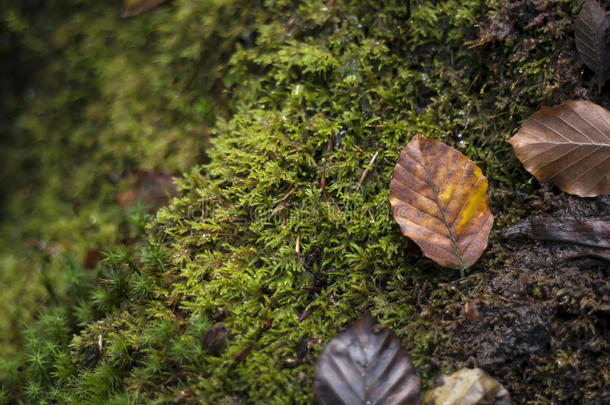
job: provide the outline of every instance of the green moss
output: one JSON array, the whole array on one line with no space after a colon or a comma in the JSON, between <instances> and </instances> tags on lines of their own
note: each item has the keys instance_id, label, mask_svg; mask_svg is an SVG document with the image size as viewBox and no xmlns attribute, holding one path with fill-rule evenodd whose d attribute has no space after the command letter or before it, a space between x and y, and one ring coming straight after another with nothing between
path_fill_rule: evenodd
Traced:
<instances>
[{"instance_id":1,"label":"green moss","mask_svg":"<svg viewBox=\"0 0 610 405\"><path fill-rule=\"evenodd\" d=\"M43 230L66 245L76 239L78 248L60 249L82 257L89 243L88 229L99 242L119 242L128 221L112 200L118 186L101 182L101 176L129 168L158 167L186 171L178 180L180 194L147 225L145 239L134 235L125 247L111 249L92 277L75 265L58 264L57 258L41 267L57 277L70 269L69 283L50 283L56 296L53 308L44 311L26 330L23 358L4 360L0 373L5 396L35 403L44 401L118 403L312 403L313 363L327 340L367 308L397 333L411 354L425 386L452 361L435 357L452 344L439 318L458 310L466 297L455 293L462 281L458 273L435 266L402 236L391 218L388 181L402 147L417 133L445 141L474 159L488 177L495 196L515 190L532 193L532 181L514 157L506 141L521 122L543 104L555 104L575 94L587 94L576 64L570 24L579 8L570 1L549 1L542 24L531 24L540 11L529 0L520 8L506 1L328 2L329 3L268 1L263 4L179 1L127 22L116 22L109 6L96 5L107 13L86 22L73 21L57 30L53 42L72 47L77 36L82 46L111 38L112 47L128 45L129 52L117 56L104 46L93 74L95 96L75 96L75 88L57 89L68 104L100 96L102 103L87 101L78 117L83 124L67 124L62 114L55 118L69 127L76 140L63 148L60 125L45 129L44 109L25 114L28 129L43 139L55 139L51 153L95 152L80 174L69 174L67 183L58 180L76 162L71 158L47 180L35 204L53 200L56 211L65 206L59 190L71 183L81 207L73 222L51 224ZM468 282L485 283L507 263L496 231L487 254L468 272ZM220 318L232 332L219 352L206 347L206 334ZM90 55L67 52L54 71L91 64ZM215 135L203 165L199 135L208 126ZM515 20L504 35L494 34L495 24ZM496 212L500 223L514 222L515 212ZM586 398L596 398L599 388L584 386ZM33 224L55 211L44 209L35 214ZM359 191L356 186L366 166L371 170ZM156 58L139 59L152 43ZM231 101L222 98L221 84L232 91ZM549 389L546 399L549 403L561 396ZM93 214L102 215L94 225L85 220ZM552 381L531 383L554 388ZM371 156L379 152L374 165L368 166ZM215 48L210 60L205 47ZM608 106L607 95L597 101ZM94 198L100 185L102 200ZM69 230L74 236L57 236Z\"/></svg>"}]
</instances>

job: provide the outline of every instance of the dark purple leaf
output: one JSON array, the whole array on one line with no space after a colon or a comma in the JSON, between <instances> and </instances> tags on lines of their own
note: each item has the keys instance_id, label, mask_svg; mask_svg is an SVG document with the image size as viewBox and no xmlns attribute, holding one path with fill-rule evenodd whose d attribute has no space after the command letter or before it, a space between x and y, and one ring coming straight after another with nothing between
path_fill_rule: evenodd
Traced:
<instances>
[{"instance_id":1,"label":"dark purple leaf","mask_svg":"<svg viewBox=\"0 0 610 405\"><path fill-rule=\"evenodd\" d=\"M608 39L608 33L610 29L610 20L601 6L594 0L588 0L583 6L576 22L575 33L575 40L577 49L584 63L592 70L597 73L598 84L601 89L610 74L610 42Z\"/></svg>"},{"instance_id":2,"label":"dark purple leaf","mask_svg":"<svg viewBox=\"0 0 610 405\"><path fill-rule=\"evenodd\" d=\"M330 341L316 362L314 389L320 405L411 405L420 403L420 382L407 352L396 335L384 325L377 323L368 313L346 330L339 334Z\"/></svg>"}]
</instances>

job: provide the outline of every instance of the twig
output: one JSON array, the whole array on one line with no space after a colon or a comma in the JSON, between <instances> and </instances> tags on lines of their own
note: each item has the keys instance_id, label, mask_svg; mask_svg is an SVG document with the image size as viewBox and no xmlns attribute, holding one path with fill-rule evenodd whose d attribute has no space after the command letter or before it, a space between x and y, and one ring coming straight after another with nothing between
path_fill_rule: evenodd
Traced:
<instances>
[{"instance_id":1,"label":"twig","mask_svg":"<svg viewBox=\"0 0 610 405\"><path fill-rule=\"evenodd\" d=\"M299 316L298 321L300 323L307 319L316 308L317 310L317 306L314 305L313 307L310 307L304 310L302 314Z\"/></svg>"},{"instance_id":2,"label":"twig","mask_svg":"<svg viewBox=\"0 0 610 405\"><path fill-rule=\"evenodd\" d=\"M325 172L325 166L323 166L322 171L322 175L320 185L320 190L324 191L326 183Z\"/></svg>"},{"instance_id":3,"label":"twig","mask_svg":"<svg viewBox=\"0 0 610 405\"><path fill-rule=\"evenodd\" d=\"M290 203L281 203L290 197L297 189L297 187L293 187L290 191L283 196L280 201L282 201L275 207L270 215L270 218L276 215L277 213L290 206Z\"/></svg>"},{"instance_id":4,"label":"twig","mask_svg":"<svg viewBox=\"0 0 610 405\"><path fill-rule=\"evenodd\" d=\"M292 195L297 189L297 187L293 187L290 191L281 198L281 201L284 201Z\"/></svg>"},{"instance_id":5,"label":"twig","mask_svg":"<svg viewBox=\"0 0 610 405\"><path fill-rule=\"evenodd\" d=\"M280 203L275 207L270 215L270 219L271 218L284 209L290 206L290 203Z\"/></svg>"},{"instance_id":6,"label":"twig","mask_svg":"<svg viewBox=\"0 0 610 405\"><path fill-rule=\"evenodd\" d=\"M371 169L368 168L373 165L379 152L378 150L373 156L370 161L368 165L369 167L365 168L365 169L357 185L356 190L357 191L359 190L367 176L370 170Z\"/></svg>"}]
</instances>

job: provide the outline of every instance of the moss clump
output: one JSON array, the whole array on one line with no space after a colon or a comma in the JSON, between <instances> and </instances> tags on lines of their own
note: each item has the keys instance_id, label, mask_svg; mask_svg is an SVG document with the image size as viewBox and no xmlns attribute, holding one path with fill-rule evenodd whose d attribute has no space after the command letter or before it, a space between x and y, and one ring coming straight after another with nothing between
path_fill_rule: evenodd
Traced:
<instances>
[{"instance_id":1,"label":"moss clump","mask_svg":"<svg viewBox=\"0 0 610 405\"><path fill-rule=\"evenodd\" d=\"M436 267L399 233L390 216L389 179L400 150L416 132L447 142L474 159L490 180L495 208L502 205L501 193L532 193L533 185L505 142L522 120L544 104L555 104L575 94L588 94L579 74L570 26L580 6L569 1L448 1L291 3L277 0L251 6L253 19L223 72L223 81L233 94L230 119L222 114L215 123L209 164L193 166L178 181L180 194L147 225L146 239L110 254L90 282L83 268L66 284L70 288L82 278L82 299L58 293L57 305L30 325L23 357L3 362L0 375L6 397L34 402L167 403L312 403L313 362L325 342L366 308L397 333L411 353L426 387L440 370L446 372L465 355L455 352L454 329L443 326L443 308L456 311L464 299L454 291L475 281L484 285L507 267L507 256L496 233L491 236L489 252L469 272L466 284L457 273ZM554 382L522 379L523 373L498 375L502 382L544 392L537 403L552 403L563 397ZM203 15L204 9L191 10L192 2L176 1L159 13L177 18L186 14ZM219 321L231 331L226 341L210 348L206 336ZM590 379L583 382L578 395L598 399L604 394ZM355 186L372 155L378 151L377 161L359 191ZM499 225L511 222L519 214L514 204L509 211L497 211ZM186 86L178 99L197 100L198 86ZM61 333L49 334L49 325L61 325ZM198 57L206 38L195 41ZM520 371L535 373L528 362ZM178 68L169 75L184 80ZM174 36L186 29L176 24ZM608 106L607 96L596 101ZM437 357L449 353L454 359Z\"/></svg>"}]
</instances>

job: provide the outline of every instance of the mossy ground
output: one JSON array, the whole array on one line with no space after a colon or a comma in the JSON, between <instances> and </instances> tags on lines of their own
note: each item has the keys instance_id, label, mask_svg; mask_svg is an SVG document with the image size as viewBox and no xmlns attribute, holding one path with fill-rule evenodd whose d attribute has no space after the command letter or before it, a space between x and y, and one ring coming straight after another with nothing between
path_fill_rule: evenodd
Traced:
<instances>
[{"instance_id":1,"label":"mossy ground","mask_svg":"<svg viewBox=\"0 0 610 405\"><path fill-rule=\"evenodd\" d=\"M116 5L73 1L70 17L50 29L52 50L24 55L53 61L34 76L39 90L11 122L11 134L26 134L27 143L10 142L14 164L31 176L5 203L3 261L6 289L0 297L9 310L1 329L26 328L8 336L0 373L4 402L312 404L313 363L326 342L366 308L396 332L411 354L426 388L437 374L465 364L482 366L510 388L517 403L598 403L608 398L608 315L591 309L601 307L608 273L591 264L580 269L590 281L569 284L572 289L586 289L589 305L569 305L570 320L553 306L561 286L543 282L553 272L537 272L526 288L513 290L518 303L502 301L497 282L532 270L511 260L498 231L526 213L516 196L533 195L539 187L514 157L506 141L524 119L540 107L582 96L609 107L608 94L588 90L594 84L575 54L572 25L582 2L541 0L501 1L266 2L260 3L177 0L131 20L120 22ZM488 177L496 223L486 255L464 275L436 266L402 235L390 216L389 180L400 151L415 133L443 140L473 159ZM122 210L116 203L116 193L127 187L123 173L148 167L179 172L179 195L148 222L145 209ZM517 343L496 351L493 363L477 343L477 335L501 326L520 340L542 329L549 341L536 361L517 361L530 353ZM478 329L464 323L458 312L466 300L478 300L484 318ZM80 265L89 248L112 246L94 271ZM34 28L20 28L16 5L3 14L25 45ZM226 341L207 332L221 322L231 331ZM565 369L560 356L579 377L565 390ZM360 190L355 188L372 155L379 154ZM588 326L588 330L564 340L565 328ZM598 356L580 346L585 338L596 341ZM37 242L16 252L13 247L29 237ZM495 313L508 314L501 322L490 320ZM208 130L214 135L208 148L205 144ZM21 295L28 304L15 305Z\"/></svg>"}]
</instances>

